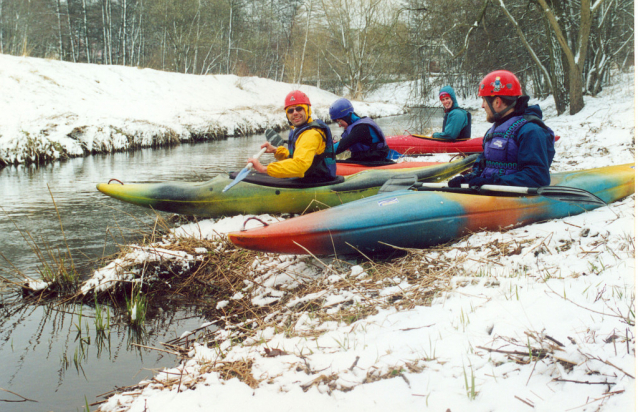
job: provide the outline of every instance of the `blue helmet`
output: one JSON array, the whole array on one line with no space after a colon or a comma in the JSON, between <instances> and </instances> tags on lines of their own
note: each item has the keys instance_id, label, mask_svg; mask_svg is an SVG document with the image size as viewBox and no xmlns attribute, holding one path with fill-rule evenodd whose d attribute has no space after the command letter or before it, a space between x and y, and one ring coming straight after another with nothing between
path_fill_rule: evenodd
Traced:
<instances>
[{"instance_id":1,"label":"blue helmet","mask_svg":"<svg viewBox=\"0 0 638 412\"><path fill-rule=\"evenodd\" d=\"M354 109L350 101L344 98L340 98L331 105L329 109L329 113L331 120L335 121L334 120L343 118L354 112Z\"/></svg>"}]
</instances>

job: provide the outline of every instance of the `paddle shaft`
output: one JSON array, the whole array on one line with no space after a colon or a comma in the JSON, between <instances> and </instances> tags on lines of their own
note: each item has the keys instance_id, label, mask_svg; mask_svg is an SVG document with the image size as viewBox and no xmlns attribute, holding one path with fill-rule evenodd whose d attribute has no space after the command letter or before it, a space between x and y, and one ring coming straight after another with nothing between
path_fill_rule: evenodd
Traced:
<instances>
[{"instance_id":1,"label":"paddle shaft","mask_svg":"<svg viewBox=\"0 0 638 412\"><path fill-rule=\"evenodd\" d=\"M253 155L253 159L258 159L266 152L267 148L268 147L263 147L254 157ZM253 164L252 163L248 163L246 167L249 171L250 170L253 168Z\"/></svg>"},{"instance_id":2,"label":"paddle shaft","mask_svg":"<svg viewBox=\"0 0 638 412\"><path fill-rule=\"evenodd\" d=\"M527 187L496 185L484 185L479 188L472 187L468 184L461 184L461 188L451 188L445 183L423 183L416 189L427 190L439 190L451 192L455 191L469 193L473 192L480 194L487 192L495 192L542 196L561 201L602 205L607 205L604 201L592 193L582 189L571 187L555 186Z\"/></svg>"},{"instance_id":3,"label":"paddle shaft","mask_svg":"<svg viewBox=\"0 0 638 412\"><path fill-rule=\"evenodd\" d=\"M233 181L226 186L222 191L222 193L227 191L245 178L253 167L253 163L248 163L246 167L239 172ZM273 129L267 129L265 132L266 137L268 142L278 145L284 141L279 136ZM268 147L266 146L259 151L252 159L259 159L266 151Z\"/></svg>"},{"instance_id":4,"label":"paddle shaft","mask_svg":"<svg viewBox=\"0 0 638 412\"><path fill-rule=\"evenodd\" d=\"M491 191L511 193L524 194L538 194L538 188L523 187L515 186L493 185L486 184L480 187L481 190L486 190ZM433 189L443 189L450 187L445 183L423 183L421 187ZM467 184L461 184L459 188L466 189L471 189L470 185L466 183Z\"/></svg>"}]
</instances>

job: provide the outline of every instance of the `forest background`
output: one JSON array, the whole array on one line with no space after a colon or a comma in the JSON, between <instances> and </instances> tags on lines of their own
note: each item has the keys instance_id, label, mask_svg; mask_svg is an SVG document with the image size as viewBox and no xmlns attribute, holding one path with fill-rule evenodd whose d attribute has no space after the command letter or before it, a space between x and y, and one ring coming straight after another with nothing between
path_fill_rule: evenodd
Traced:
<instances>
[{"instance_id":1,"label":"forest background","mask_svg":"<svg viewBox=\"0 0 638 412\"><path fill-rule=\"evenodd\" d=\"M474 96L479 80L492 69L507 69L517 74L529 94L541 98L552 95L559 115L567 110L574 115L584 107L583 94L597 95L615 70L624 70L634 65L634 0L233 0L0 0L0 53L91 63L133 66L200 75L225 74L262 77L294 84L308 84L354 99L360 99L383 84L408 81L412 84L414 96L428 98L432 89L450 83L461 97Z\"/></svg>"}]
</instances>

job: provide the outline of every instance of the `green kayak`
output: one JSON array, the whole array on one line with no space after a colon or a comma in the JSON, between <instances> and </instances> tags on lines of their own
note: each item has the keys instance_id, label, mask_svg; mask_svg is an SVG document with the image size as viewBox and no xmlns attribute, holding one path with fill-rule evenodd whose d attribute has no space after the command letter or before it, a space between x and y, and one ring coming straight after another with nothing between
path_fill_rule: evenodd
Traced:
<instances>
[{"instance_id":1,"label":"green kayak","mask_svg":"<svg viewBox=\"0 0 638 412\"><path fill-rule=\"evenodd\" d=\"M391 177L403 174L416 175L420 182L436 182L445 180L471 167L478 155L473 155L453 162L423 167L403 169L368 170L344 177L340 176L334 181L328 184L318 185L299 183L299 179L278 179L259 174L252 174L223 194L222 190L233 180L234 175L219 175L206 182L175 182L134 184L110 183L99 183L97 189L107 195L119 200L160 211L206 217L230 216L240 214L275 214L286 213L297 214L326 208L346 203L377 194L381 186Z\"/></svg>"}]
</instances>

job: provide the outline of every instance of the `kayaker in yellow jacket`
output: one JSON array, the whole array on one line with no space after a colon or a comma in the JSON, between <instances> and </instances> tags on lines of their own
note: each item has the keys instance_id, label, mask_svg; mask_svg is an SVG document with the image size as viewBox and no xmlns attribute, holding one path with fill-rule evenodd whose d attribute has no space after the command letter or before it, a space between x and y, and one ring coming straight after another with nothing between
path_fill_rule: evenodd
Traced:
<instances>
[{"instance_id":1,"label":"kayaker in yellow jacket","mask_svg":"<svg viewBox=\"0 0 638 412\"><path fill-rule=\"evenodd\" d=\"M327 141L332 143L332 135L329 127L322 120L312 120L310 100L306 94L298 90L289 93L286 97L284 109L289 123L292 127L288 139L288 147L281 146L276 147L268 142L262 144L260 148L266 148L266 153L274 153L277 161L264 166L257 159L251 158L247 161L253 164L254 169L260 173L266 173L272 177L283 178L302 178L308 181L326 181L333 180L336 176L336 160L332 144L326 145Z\"/></svg>"}]
</instances>

